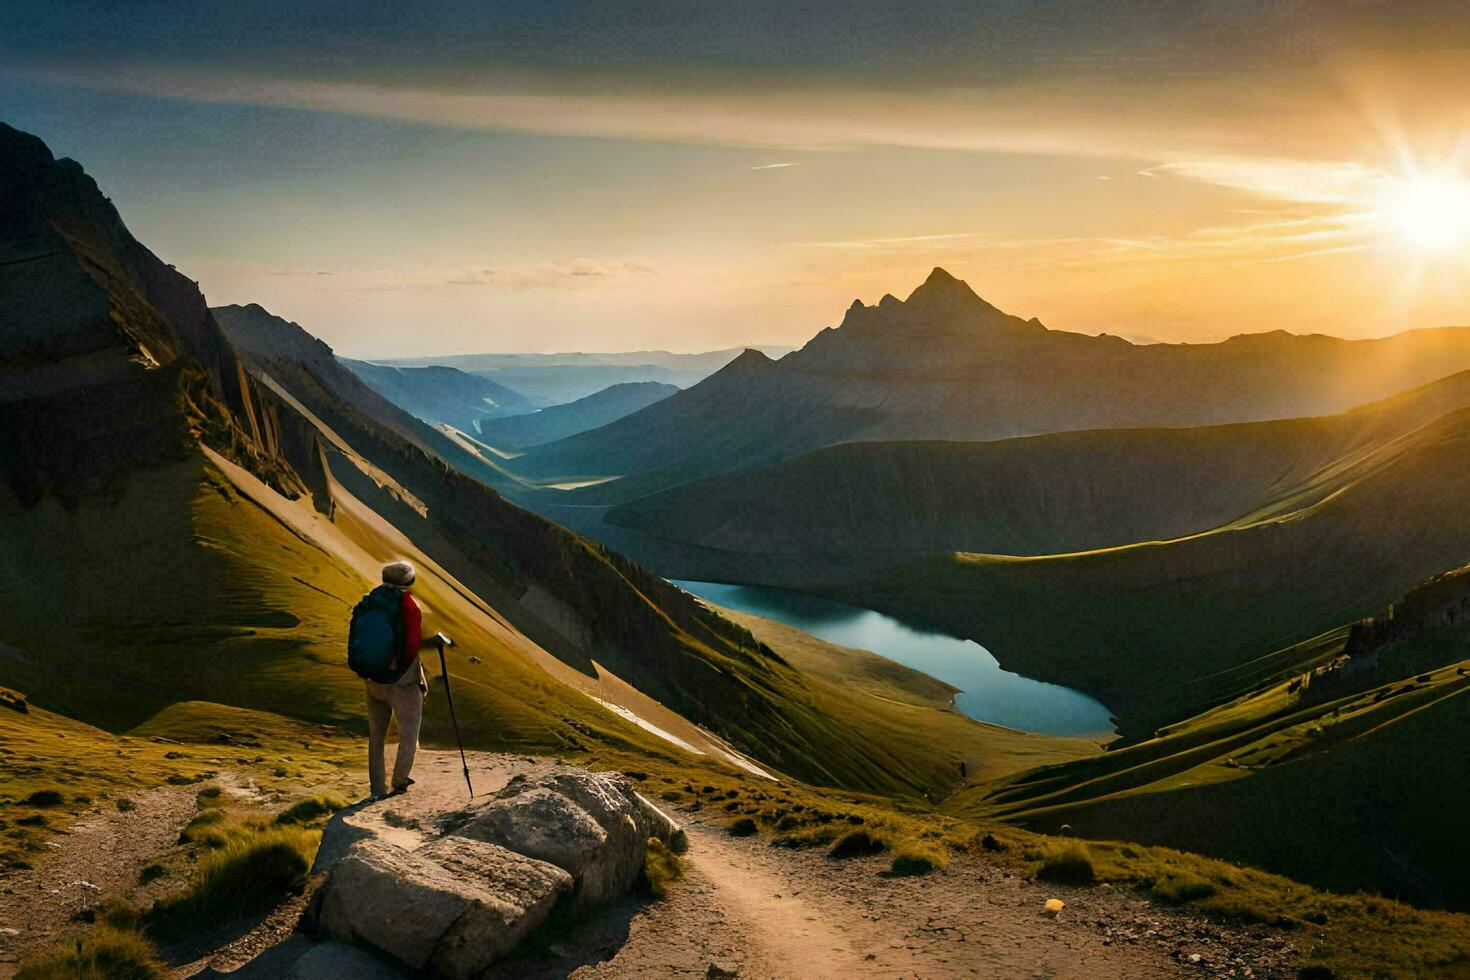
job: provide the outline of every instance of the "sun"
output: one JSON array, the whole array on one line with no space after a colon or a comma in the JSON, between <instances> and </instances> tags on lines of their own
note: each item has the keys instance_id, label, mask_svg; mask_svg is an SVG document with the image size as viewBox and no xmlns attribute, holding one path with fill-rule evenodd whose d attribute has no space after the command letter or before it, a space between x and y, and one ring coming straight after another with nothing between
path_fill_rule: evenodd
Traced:
<instances>
[{"instance_id":1,"label":"sun","mask_svg":"<svg viewBox=\"0 0 1470 980\"><path fill-rule=\"evenodd\" d=\"M1418 174L1393 180L1380 208L1380 216L1391 233L1404 245L1417 251L1442 253L1470 246L1470 181L1457 172Z\"/></svg>"}]
</instances>

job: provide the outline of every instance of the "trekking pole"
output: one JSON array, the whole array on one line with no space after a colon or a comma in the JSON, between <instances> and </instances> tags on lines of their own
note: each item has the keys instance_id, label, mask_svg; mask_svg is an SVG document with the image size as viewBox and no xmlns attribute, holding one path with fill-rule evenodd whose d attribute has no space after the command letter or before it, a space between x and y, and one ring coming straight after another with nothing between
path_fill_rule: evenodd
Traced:
<instances>
[{"instance_id":1,"label":"trekking pole","mask_svg":"<svg viewBox=\"0 0 1470 980\"><path fill-rule=\"evenodd\" d=\"M452 696L445 654L445 646L453 646L453 641L440 631L435 637L441 664L441 675L444 682L446 696L454 731L462 762L464 775L471 799L473 799L474 793L469 770L459 729Z\"/></svg>"}]
</instances>

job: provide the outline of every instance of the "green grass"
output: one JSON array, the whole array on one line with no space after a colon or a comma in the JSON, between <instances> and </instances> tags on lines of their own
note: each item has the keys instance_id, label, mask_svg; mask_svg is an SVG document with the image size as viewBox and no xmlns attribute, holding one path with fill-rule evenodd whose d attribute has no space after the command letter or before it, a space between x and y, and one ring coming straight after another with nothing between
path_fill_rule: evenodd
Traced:
<instances>
[{"instance_id":1,"label":"green grass","mask_svg":"<svg viewBox=\"0 0 1470 980\"><path fill-rule=\"evenodd\" d=\"M329 794L318 794L293 804L290 808L277 815L275 819L277 824L313 824L348 806L348 802L340 797Z\"/></svg>"},{"instance_id":2,"label":"green grass","mask_svg":"<svg viewBox=\"0 0 1470 980\"><path fill-rule=\"evenodd\" d=\"M16 980L166 980L169 972L150 943L137 934L104 926L96 926L74 940L67 940L50 953L25 961L16 975Z\"/></svg>"},{"instance_id":3,"label":"green grass","mask_svg":"<svg viewBox=\"0 0 1470 980\"><path fill-rule=\"evenodd\" d=\"M639 889L649 896L659 900L667 899L672 884L683 876L684 861L658 838L650 838L648 842L642 870L638 884Z\"/></svg>"},{"instance_id":4,"label":"green grass","mask_svg":"<svg viewBox=\"0 0 1470 980\"><path fill-rule=\"evenodd\" d=\"M837 839L828 850L828 857L839 860L880 853L887 850L889 846L888 841L866 830L850 830Z\"/></svg>"},{"instance_id":5,"label":"green grass","mask_svg":"<svg viewBox=\"0 0 1470 980\"><path fill-rule=\"evenodd\" d=\"M752 836L759 832L755 821L748 817L741 817L729 823L726 828L726 832L731 836L739 837Z\"/></svg>"},{"instance_id":6,"label":"green grass","mask_svg":"<svg viewBox=\"0 0 1470 980\"><path fill-rule=\"evenodd\" d=\"M159 903L146 915L149 931L165 938L176 939L196 934L241 916L264 910L289 895L302 890L320 839L319 833L295 827L277 826L248 826L237 829L223 846L202 856L186 891Z\"/></svg>"},{"instance_id":7,"label":"green grass","mask_svg":"<svg viewBox=\"0 0 1470 980\"><path fill-rule=\"evenodd\" d=\"M949 855L941 846L929 841L908 841L895 846L889 873L899 876L917 876L945 868L949 862Z\"/></svg>"},{"instance_id":8,"label":"green grass","mask_svg":"<svg viewBox=\"0 0 1470 980\"><path fill-rule=\"evenodd\" d=\"M1080 885L1090 884L1095 881L1096 875L1091 856L1086 846L1079 841L1065 841L1051 846L1035 874L1038 879L1056 883Z\"/></svg>"}]
</instances>

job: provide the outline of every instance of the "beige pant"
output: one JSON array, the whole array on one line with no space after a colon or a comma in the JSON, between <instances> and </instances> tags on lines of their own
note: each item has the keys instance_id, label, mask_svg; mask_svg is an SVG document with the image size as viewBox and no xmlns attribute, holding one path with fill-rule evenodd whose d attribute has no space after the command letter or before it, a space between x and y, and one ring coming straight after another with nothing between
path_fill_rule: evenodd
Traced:
<instances>
[{"instance_id":1,"label":"beige pant","mask_svg":"<svg viewBox=\"0 0 1470 980\"><path fill-rule=\"evenodd\" d=\"M397 790L406 787L416 754L424 704L424 694L416 683L382 684L365 680L369 729L369 771L371 791L374 795L384 795L389 791L385 783L385 743L390 717L396 719L399 737L398 749L393 772L392 787Z\"/></svg>"}]
</instances>

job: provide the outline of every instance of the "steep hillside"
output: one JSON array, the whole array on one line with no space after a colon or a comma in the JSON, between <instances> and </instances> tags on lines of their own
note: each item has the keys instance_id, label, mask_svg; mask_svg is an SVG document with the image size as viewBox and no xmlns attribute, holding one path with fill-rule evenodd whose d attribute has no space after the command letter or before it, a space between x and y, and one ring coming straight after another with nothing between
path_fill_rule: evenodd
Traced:
<instances>
[{"instance_id":1,"label":"steep hillside","mask_svg":"<svg viewBox=\"0 0 1470 980\"><path fill-rule=\"evenodd\" d=\"M1161 732L1159 737L1099 758L1022 774L954 801L957 809L1000 816L1046 831L1067 823L1084 836L1121 837L1193 850L1251 864L1332 889L1367 888L1429 905L1470 909L1470 859L1459 845L1463 815L1470 802L1459 756L1470 728L1470 568L1434 580L1394 602L1381 617L1333 632L1295 652L1298 668L1277 683Z\"/></svg>"},{"instance_id":2,"label":"steep hillside","mask_svg":"<svg viewBox=\"0 0 1470 980\"><path fill-rule=\"evenodd\" d=\"M220 703L361 729L361 686L341 662L347 612L382 560L407 555L423 569L418 586L432 628L445 628L460 640L450 660L467 741L486 747L711 759L759 770L764 765L813 782L912 796L945 793L959 782L960 762L997 772L1045 757L1076 757L1096 747L1033 737L1011 763L992 765L990 745L1017 737L968 722L932 697L878 682L893 664L854 689L802 670L746 630L630 561L513 505L445 460L464 446L389 404L339 364L329 349L297 327L250 307L239 360L194 286L139 246L76 163L53 161L38 140L0 131L0 243L7 318L3 340L4 481L0 483L0 578L13 598L0 611L0 684L25 691L38 706L116 730L132 728L179 701ZM447 717L431 701L430 738L445 738ZM930 731L944 733L942 751L915 734Z\"/></svg>"},{"instance_id":3,"label":"steep hillside","mask_svg":"<svg viewBox=\"0 0 1470 980\"><path fill-rule=\"evenodd\" d=\"M615 475L625 478L577 492L586 503L615 503L697 478L778 461L838 443L865 440L985 440L1080 429L1201 425L1334 413L1470 367L1470 329L1422 330L1364 342L1277 333L1237 336L1221 343L1133 345L1117 337L1071 334L1005 314L976 296L968 286L938 269L905 302L888 295L872 308L855 301L839 327L829 328L777 363L750 352L692 389L608 426L537 448L515 462L515 471L537 480L585 480Z\"/></svg>"},{"instance_id":4,"label":"steep hillside","mask_svg":"<svg viewBox=\"0 0 1470 980\"><path fill-rule=\"evenodd\" d=\"M610 509L604 521L661 539L720 551L773 556L813 555L833 557L951 550L1011 555L1040 555L1091 550L1142 541L1165 540L1212 529L1273 507L1300 507L1338 487L1332 477L1442 415L1470 405L1470 372L1464 372L1411 391L1335 416L1196 428L1093 430L988 442L871 442L839 445L730 478L714 477L675 487Z\"/></svg>"},{"instance_id":5,"label":"steep hillside","mask_svg":"<svg viewBox=\"0 0 1470 980\"><path fill-rule=\"evenodd\" d=\"M0 123L0 310L0 471L17 501L31 507L49 493L70 504L87 494L107 493L122 474L141 463L167 464L187 457L196 439L206 442L291 494L300 488L279 460L274 420L258 401L258 393L191 282L134 240L109 202L74 161L56 161L41 140Z\"/></svg>"},{"instance_id":6,"label":"steep hillside","mask_svg":"<svg viewBox=\"0 0 1470 980\"><path fill-rule=\"evenodd\" d=\"M543 400L526 396L490 379L443 366L400 367L344 358L340 358L341 362L377 392L415 416L431 424L445 423L466 432L477 433L482 422L534 411L545 404Z\"/></svg>"},{"instance_id":7,"label":"steep hillside","mask_svg":"<svg viewBox=\"0 0 1470 980\"><path fill-rule=\"evenodd\" d=\"M372 388L339 360L329 346L295 323L275 316L257 304L216 308L217 319L229 339L259 375L295 379L299 398L307 390L317 393L306 401L319 406L338 405L340 411L349 412L389 431L420 450L439 457L497 489L515 491L523 486L519 479L504 471L496 460L451 437L439 428L431 427Z\"/></svg>"},{"instance_id":8,"label":"steep hillside","mask_svg":"<svg viewBox=\"0 0 1470 980\"><path fill-rule=\"evenodd\" d=\"M498 448L509 450L519 450L563 438L604 425L640 410L677 392L677 387L652 381L616 384L578 400L511 417L481 421L477 434L482 440Z\"/></svg>"}]
</instances>

